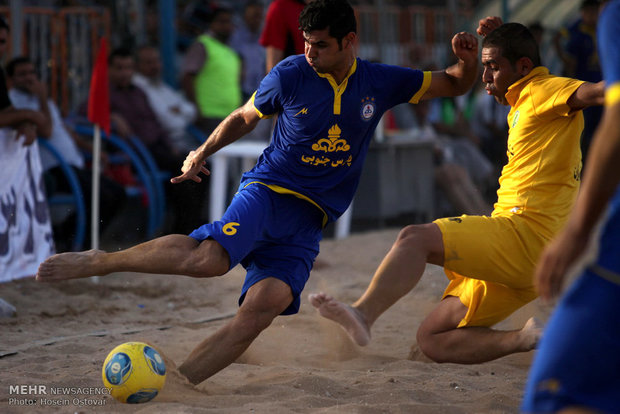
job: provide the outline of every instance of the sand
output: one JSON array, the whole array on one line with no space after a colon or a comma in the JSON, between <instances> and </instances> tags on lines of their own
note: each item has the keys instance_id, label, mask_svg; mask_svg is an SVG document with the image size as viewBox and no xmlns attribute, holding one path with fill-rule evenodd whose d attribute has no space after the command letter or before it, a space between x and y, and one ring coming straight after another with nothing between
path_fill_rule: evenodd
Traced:
<instances>
[{"instance_id":1,"label":"sand","mask_svg":"<svg viewBox=\"0 0 620 414\"><path fill-rule=\"evenodd\" d=\"M239 266L223 277L202 280L176 276L121 273L101 278L95 284L91 278L44 285L28 278L0 285L0 296L16 305L18 317L0 319L0 413L95 412L142 413L517 413L533 352L512 355L492 362L476 365L436 364L427 360L416 351L415 336L418 325L439 299L447 281L440 267L428 266L419 286L377 320L370 345L362 348L355 346L335 323L321 318L307 300L307 293L322 290L344 301L353 301L363 292L377 266L397 235L397 228L353 235L348 240L323 240L319 261L303 294L299 315L278 317L236 363L195 387L183 384L172 366L164 390L151 402L139 405L120 404L110 396L83 392L102 392L101 365L109 351L127 340L151 342L178 366L196 344L224 324L236 311L238 297L244 274ZM531 314L546 320L547 310L537 300L498 325L503 329L519 329ZM17 394L20 385L36 386L36 392L26 389L24 394ZM50 393L63 387L72 387L65 396Z\"/></svg>"}]
</instances>

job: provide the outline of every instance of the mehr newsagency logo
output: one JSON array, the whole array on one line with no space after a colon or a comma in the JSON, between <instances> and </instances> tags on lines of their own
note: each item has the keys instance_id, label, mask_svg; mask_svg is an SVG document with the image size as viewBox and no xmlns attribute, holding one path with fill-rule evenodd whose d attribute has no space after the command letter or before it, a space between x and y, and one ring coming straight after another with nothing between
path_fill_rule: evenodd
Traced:
<instances>
[{"instance_id":1,"label":"mehr newsagency logo","mask_svg":"<svg viewBox=\"0 0 620 414\"><path fill-rule=\"evenodd\" d=\"M8 406L26 406L30 407L35 406L48 407L71 406L85 407L90 406L102 406L106 405L108 399L106 396L110 395L111 389L104 387L79 387L51 386L39 384L33 385L16 385L8 385L9 396L8 401Z\"/></svg>"}]
</instances>

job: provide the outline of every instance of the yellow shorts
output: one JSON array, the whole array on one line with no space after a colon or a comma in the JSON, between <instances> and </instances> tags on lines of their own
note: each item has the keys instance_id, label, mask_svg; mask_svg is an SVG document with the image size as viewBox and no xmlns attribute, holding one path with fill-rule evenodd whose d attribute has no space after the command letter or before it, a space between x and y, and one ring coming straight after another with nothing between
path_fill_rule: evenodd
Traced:
<instances>
[{"instance_id":1,"label":"yellow shorts","mask_svg":"<svg viewBox=\"0 0 620 414\"><path fill-rule=\"evenodd\" d=\"M450 282L442 297L457 296L468 309L467 313L458 326L492 326L537 297L533 282L533 272L537 261L548 239L535 230L535 224L520 215L488 217L484 216L463 216L434 220L442 232L445 253L444 260L444 270Z\"/></svg>"}]
</instances>

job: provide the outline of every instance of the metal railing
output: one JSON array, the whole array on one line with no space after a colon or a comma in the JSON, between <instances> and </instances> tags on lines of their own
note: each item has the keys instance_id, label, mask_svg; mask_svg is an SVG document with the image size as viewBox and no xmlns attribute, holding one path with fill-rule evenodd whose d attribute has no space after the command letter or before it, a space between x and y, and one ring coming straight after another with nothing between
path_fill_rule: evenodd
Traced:
<instances>
[{"instance_id":1,"label":"metal railing","mask_svg":"<svg viewBox=\"0 0 620 414\"><path fill-rule=\"evenodd\" d=\"M22 11L21 38L22 51L9 50L8 56L28 56L37 68L42 81L48 85L50 97L58 104L65 115L87 99L92 66L99 45L98 40L100 36L110 37L110 13L108 9L97 7L75 7L58 9L35 7L24 7ZM10 21L10 7L0 7L0 14Z\"/></svg>"}]
</instances>

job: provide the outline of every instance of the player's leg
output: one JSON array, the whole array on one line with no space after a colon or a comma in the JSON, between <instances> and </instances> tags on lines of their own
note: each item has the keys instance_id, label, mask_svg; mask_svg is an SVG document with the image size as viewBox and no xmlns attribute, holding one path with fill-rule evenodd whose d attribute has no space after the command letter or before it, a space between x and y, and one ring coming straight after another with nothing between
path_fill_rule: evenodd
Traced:
<instances>
[{"instance_id":1,"label":"player's leg","mask_svg":"<svg viewBox=\"0 0 620 414\"><path fill-rule=\"evenodd\" d=\"M210 239L199 242L191 237L178 234L173 234L154 239L125 250L109 253L99 250L93 250L82 252L73 252L58 254L47 259L40 265L37 275L37 281L53 281L94 276L103 276L113 272L126 271L163 274L176 274L197 277L208 277L225 274L229 268L229 255L218 242Z\"/></svg>"},{"instance_id":2,"label":"player's leg","mask_svg":"<svg viewBox=\"0 0 620 414\"><path fill-rule=\"evenodd\" d=\"M193 383L199 383L235 361L249 346L262 330L268 327L277 315L297 313L300 303L299 297L304 288L312 268L312 264L318 253L321 236L323 213L312 204L295 196L278 194L260 184L249 186L245 192L255 193L255 197L267 197L266 201L260 203L264 210L256 221L259 227L265 229L254 240L251 252L243 256L241 263L247 271L241 294L241 306L234 319L229 322L210 337L203 341L180 367L180 371ZM241 220L241 225L234 227L239 231L230 237L232 244L237 240L243 240L243 232L248 229L249 221ZM235 257L233 245L226 249Z\"/></svg>"},{"instance_id":3,"label":"player's leg","mask_svg":"<svg viewBox=\"0 0 620 414\"><path fill-rule=\"evenodd\" d=\"M349 306L323 293L309 295L309 300L319 311L321 315L342 325L356 343L362 346L367 344L370 339L370 329L380 315L415 287L423 274L427 262L442 266L444 257L442 235L437 224L430 224L407 226L399 234L397 239L377 270L365 292L353 305Z\"/></svg>"},{"instance_id":4,"label":"player's leg","mask_svg":"<svg viewBox=\"0 0 620 414\"><path fill-rule=\"evenodd\" d=\"M179 371L186 376L193 384L198 384L234 362L250 345L261 332L270 325L274 318L284 311L293 301L292 289L284 282L275 278L267 278L261 280L252 286L247 292L244 300L235 317L211 336L199 344L179 367Z\"/></svg>"},{"instance_id":5,"label":"player's leg","mask_svg":"<svg viewBox=\"0 0 620 414\"><path fill-rule=\"evenodd\" d=\"M464 327L457 328L469 309L457 297L449 296L442 300L420 325L417 334L417 341L421 351L428 357L436 362L447 362L469 364L487 362L517 352L526 352L535 348L542 328L531 318L521 330L503 331L480 326Z\"/></svg>"},{"instance_id":6,"label":"player's leg","mask_svg":"<svg viewBox=\"0 0 620 414\"><path fill-rule=\"evenodd\" d=\"M50 281L84 277L96 275L102 276L113 272L126 271L166 274L177 274L198 277L209 277L223 274L236 264L251 250L255 240L262 232L265 214L270 210L268 191L255 186L247 189L240 189L225 212L221 220L201 226L188 236L177 234L164 236L138 245L126 250L110 253L92 250L87 252L58 254L48 259L40 266L37 279L43 281Z\"/></svg>"}]
</instances>

